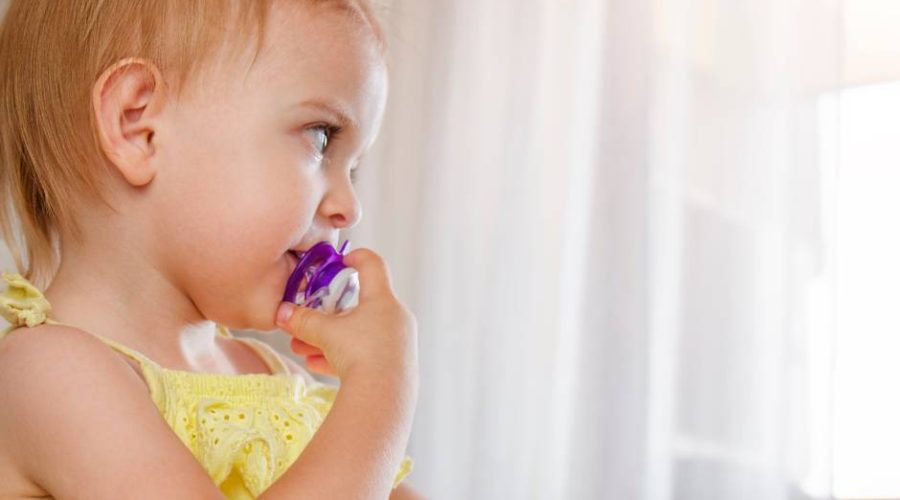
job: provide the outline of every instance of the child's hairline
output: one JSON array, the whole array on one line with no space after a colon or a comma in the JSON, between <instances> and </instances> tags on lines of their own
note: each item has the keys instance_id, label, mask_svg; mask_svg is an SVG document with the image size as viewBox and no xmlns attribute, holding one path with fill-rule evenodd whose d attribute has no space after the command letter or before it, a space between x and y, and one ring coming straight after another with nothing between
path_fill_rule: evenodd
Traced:
<instances>
[{"instance_id":1,"label":"child's hairline","mask_svg":"<svg viewBox=\"0 0 900 500\"><path fill-rule=\"evenodd\" d=\"M219 64L239 64L252 48L252 57L244 69L244 79L253 70L264 50L269 28L268 24L272 8L281 0L265 0L265 7L259 9L257 27L249 33L241 33L237 37L233 30L224 31L218 41L223 42L221 52L214 52L193 60L196 64L186 68L174 68L176 72L167 71L163 74L165 82L177 98L190 92L210 65ZM368 0L302 0L295 3L298 7L307 7L311 4L317 7L329 7L333 10L342 12L351 16L356 21L363 23L372 37L385 64L390 65L385 35L380 22L373 10L368 7ZM167 77L172 76L174 80Z\"/></svg>"}]
</instances>

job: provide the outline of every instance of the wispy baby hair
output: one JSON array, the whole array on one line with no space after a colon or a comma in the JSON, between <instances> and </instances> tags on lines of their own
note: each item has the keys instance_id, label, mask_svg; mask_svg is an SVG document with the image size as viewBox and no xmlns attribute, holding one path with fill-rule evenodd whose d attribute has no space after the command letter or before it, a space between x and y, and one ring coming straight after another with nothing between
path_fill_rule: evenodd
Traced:
<instances>
[{"instance_id":1,"label":"wispy baby hair","mask_svg":"<svg viewBox=\"0 0 900 500\"><path fill-rule=\"evenodd\" d=\"M262 47L267 15L274 1L302 3L338 8L367 25L384 51L384 36L369 0L12 0L0 26L0 197L0 229L19 271L41 289L51 281L59 262L59 244L62 234L80 242L82 234L73 210L78 200L98 200L109 207L103 191L111 171L106 168L96 130L91 98L93 84L104 71L118 61L131 57L143 58L157 64L170 91L176 96L190 86L189 77L202 69L222 46L234 51L248 50L253 39L256 55ZM27 254L27 266L22 258L22 246Z\"/></svg>"}]
</instances>

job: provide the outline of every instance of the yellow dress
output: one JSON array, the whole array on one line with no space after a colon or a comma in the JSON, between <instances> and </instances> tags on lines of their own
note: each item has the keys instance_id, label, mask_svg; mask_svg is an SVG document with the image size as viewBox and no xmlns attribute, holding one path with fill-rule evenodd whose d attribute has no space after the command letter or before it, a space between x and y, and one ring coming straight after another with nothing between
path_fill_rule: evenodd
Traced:
<instances>
[{"instance_id":1,"label":"yellow dress","mask_svg":"<svg viewBox=\"0 0 900 500\"><path fill-rule=\"evenodd\" d=\"M270 346L255 339L234 337L227 328L218 325L218 334L244 342L257 352L270 368L272 374L224 374L198 373L165 368L139 352L111 339L92 334L100 340L139 363L153 401L168 424L201 464L225 496L231 499L255 498L270 486L296 459L307 445L329 411L339 388L300 374L292 374L284 362ZM31 327L44 323L61 324L49 317L51 306L42 293L18 273L2 272L7 288L0 296L0 313L12 324L0 333L0 340L10 331L21 326ZM393 486L397 486L412 469L412 459L406 455L395 474Z\"/></svg>"}]
</instances>

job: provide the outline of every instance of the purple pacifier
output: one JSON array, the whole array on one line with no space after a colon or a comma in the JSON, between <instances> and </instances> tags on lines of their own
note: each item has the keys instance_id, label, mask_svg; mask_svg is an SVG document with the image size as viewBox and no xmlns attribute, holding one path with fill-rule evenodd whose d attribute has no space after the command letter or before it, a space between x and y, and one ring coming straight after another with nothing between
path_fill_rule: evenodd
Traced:
<instances>
[{"instance_id":1,"label":"purple pacifier","mask_svg":"<svg viewBox=\"0 0 900 500\"><path fill-rule=\"evenodd\" d=\"M354 307L358 304L359 286L358 272L354 268L344 265L342 255L349 242L345 240L340 250L336 250L326 241L319 242L304 252L292 252L298 257L299 261L287 282L282 300L329 313L337 313ZM301 295L300 288L305 282L305 287Z\"/></svg>"}]
</instances>

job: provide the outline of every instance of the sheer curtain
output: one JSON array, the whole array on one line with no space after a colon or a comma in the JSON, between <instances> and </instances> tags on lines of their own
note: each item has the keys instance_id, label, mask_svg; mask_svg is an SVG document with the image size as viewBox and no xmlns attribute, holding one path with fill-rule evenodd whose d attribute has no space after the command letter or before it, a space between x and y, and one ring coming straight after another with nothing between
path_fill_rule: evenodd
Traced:
<instances>
[{"instance_id":1,"label":"sheer curtain","mask_svg":"<svg viewBox=\"0 0 900 500\"><path fill-rule=\"evenodd\" d=\"M828 282L822 275L822 196L826 197L837 109L827 95L840 79L840 0L392 0L384 13L391 41L391 95L383 132L358 181L366 216L347 237L386 256L398 292L419 317L421 392L409 450L416 467L407 480L432 498L766 499L828 498L829 494L829 375ZM287 352L286 339L264 336Z\"/></svg>"},{"instance_id":2,"label":"sheer curtain","mask_svg":"<svg viewBox=\"0 0 900 500\"><path fill-rule=\"evenodd\" d=\"M840 79L840 12L838 0L460 0L450 1L392 0L385 13L391 38L391 95L382 135L360 177L364 221L348 235L356 246L371 246L387 256L398 292L418 315L420 332L421 393L409 452L417 461L409 482L436 498L540 498L755 499L820 498L829 497L829 329L825 327L828 295L822 275L822 209L836 113L826 97Z\"/></svg>"}]
</instances>

